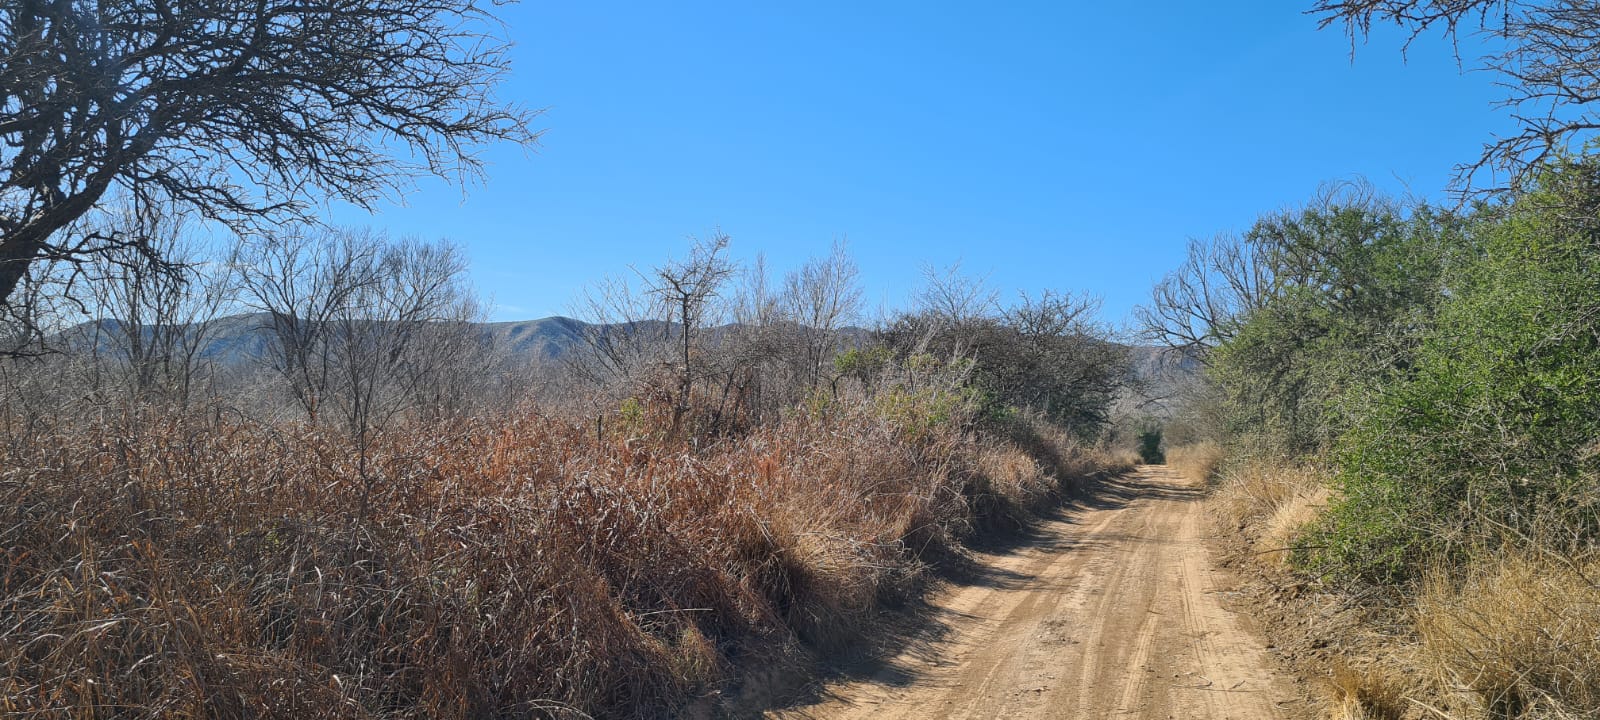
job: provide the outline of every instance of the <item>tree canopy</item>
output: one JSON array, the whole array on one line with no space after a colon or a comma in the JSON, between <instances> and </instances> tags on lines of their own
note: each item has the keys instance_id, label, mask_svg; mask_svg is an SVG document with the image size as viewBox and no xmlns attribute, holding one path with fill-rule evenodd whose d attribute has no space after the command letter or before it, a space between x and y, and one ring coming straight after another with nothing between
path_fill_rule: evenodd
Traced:
<instances>
[{"instance_id":1,"label":"tree canopy","mask_svg":"<svg viewBox=\"0 0 1600 720\"><path fill-rule=\"evenodd\" d=\"M0 302L8 299L34 261L79 260L101 249L138 243L137 238L62 232L119 186L138 199L178 203L207 217L239 226L306 213L321 196L369 206L421 173L468 180L483 169L475 150L490 141L534 142L530 112L496 101L493 90L508 67L507 42L496 35L492 13L473 0L0 0Z\"/></svg>"}]
</instances>

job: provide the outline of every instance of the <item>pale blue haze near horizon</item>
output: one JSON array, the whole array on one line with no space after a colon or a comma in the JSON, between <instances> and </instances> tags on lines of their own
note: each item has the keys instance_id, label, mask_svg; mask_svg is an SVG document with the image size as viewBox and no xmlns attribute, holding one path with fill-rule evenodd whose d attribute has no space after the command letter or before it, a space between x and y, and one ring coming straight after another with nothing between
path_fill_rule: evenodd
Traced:
<instances>
[{"instance_id":1,"label":"pale blue haze near horizon","mask_svg":"<svg viewBox=\"0 0 1600 720\"><path fill-rule=\"evenodd\" d=\"M763 254L778 273L846 238L859 266L872 310L903 307L925 266L961 265L1006 295L1049 288L1099 294L1106 321L1122 324L1158 278L1181 261L1187 239L1246 229L1259 213L1303 202L1324 182L1365 178L1384 191L1441 200L1455 164L1474 158L1484 141L1509 126L1490 75L1461 72L1446 41L1425 37L1403 59L1400 36L1389 32L1356 49L1338 29L1319 30L1299 2L996 3L912 2L715 3L528 2L498 11L516 47L503 98L544 111L535 124L546 132L537 151L489 147L487 179L466 188L426 178L398 205L383 205L374 216L349 208L334 209L335 221L460 242L471 256L473 280L493 301L496 321L567 314L588 283L684 252L690 236L726 231L738 260Z\"/></svg>"}]
</instances>

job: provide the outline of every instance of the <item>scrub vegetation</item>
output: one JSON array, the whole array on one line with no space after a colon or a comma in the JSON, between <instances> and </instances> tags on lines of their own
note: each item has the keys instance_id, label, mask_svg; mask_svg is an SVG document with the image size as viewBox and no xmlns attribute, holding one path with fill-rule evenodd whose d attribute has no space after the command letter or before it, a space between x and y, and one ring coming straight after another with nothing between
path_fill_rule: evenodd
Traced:
<instances>
[{"instance_id":1,"label":"scrub vegetation","mask_svg":"<svg viewBox=\"0 0 1600 720\"><path fill-rule=\"evenodd\" d=\"M1214 476L1223 523L1244 539L1251 558L1293 571L1320 591L1396 619L1405 629L1390 640L1421 648L1372 697L1399 695L1408 715L1427 707L1459 717L1585 717L1595 712L1592 687L1600 656L1593 641L1592 568L1600 532L1600 475L1594 438L1600 437L1600 273L1600 160L1575 155L1541 164L1515 194L1452 211L1380 198L1363 187L1337 187L1302 209L1266 216L1244 235L1195 245L1190 263L1158 287L1158 305L1145 312L1150 329L1203 360L1205 379L1167 431L1185 444L1168 454L1194 477ZM1208 293L1223 293L1202 332L1162 323L1189 312L1172 301ZM1218 470L1218 447L1229 454Z\"/></svg>"},{"instance_id":2,"label":"scrub vegetation","mask_svg":"<svg viewBox=\"0 0 1600 720\"><path fill-rule=\"evenodd\" d=\"M598 285L590 321L557 359L516 356L485 332L456 247L346 230L245 238L216 255L185 239L179 222L145 212L93 216L166 249L163 268L132 254L97 257L91 293L35 270L24 285L38 322L14 328L0 417L0 534L0 714L49 717L647 717L731 707L747 683L808 675L820 661L861 648L883 612L905 607L970 540L1023 528L1090 477L1131 467L1137 458L1110 421L1112 400L1127 374L1127 352L1093 321L1091 301L1050 295L1005 309L984 293L954 313L923 305L877 330L861 329L856 269L842 246L777 281L726 260L727 237L716 236L629 282Z\"/></svg>"},{"instance_id":3,"label":"scrub vegetation","mask_svg":"<svg viewBox=\"0 0 1600 720\"><path fill-rule=\"evenodd\" d=\"M935 273L917 306L865 328L857 270L842 246L781 278L729 261L725 235L696 242L684 256L597 286L580 305L585 322L554 318L546 345L515 350L484 320L459 247L320 223L330 201L372 208L427 174L465 182L481 178L480 150L492 143L533 146L535 113L496 98L510 45L490 3L392 0L0 3L0 631L0 713L8 717L641 717L720 708L755 671L800 674L871 633L875 616L918 595L933 567L980 533L1020 528L1091 475L1132 466L1112 419L1130 364L1087 296L1053 292L1003 305L977 282Z\"/></svg>"},{"instance_id":4,"label":"scrub vegetation","mask_svg":"<svg viewBox=\"0 0 1600 720\"><path fill-rule=\"evenodd\" d=\"M1316 3L1312 12L1360 42L1386 24L1410 33L1485 38L1497 49L1477 66L1500 75L1522 131L1497 140L1459 170L1460 205L1445 207L1384 197L1359 183L1330 187L1299 209L1263 215L1247 233L1192 244L1187 262L1160 283L1140 319L1150 336L1203 364L1203 377L1168 423L1169 457L1194 478L1212 478L1220 525L1236 542L1240 559L1268 575L1266 612L1278 614L1280 653L1327 684L1332 715L1353 718L1575 718L1596 715L1597 646L1594 566L1600 559L1600 451L1600 157L1592 153L1594 55L1589 52L1600 13L1589 3L1380 1ZM1486 189L1490 175L1510 182Z\"/></svg>"}]
</instances>

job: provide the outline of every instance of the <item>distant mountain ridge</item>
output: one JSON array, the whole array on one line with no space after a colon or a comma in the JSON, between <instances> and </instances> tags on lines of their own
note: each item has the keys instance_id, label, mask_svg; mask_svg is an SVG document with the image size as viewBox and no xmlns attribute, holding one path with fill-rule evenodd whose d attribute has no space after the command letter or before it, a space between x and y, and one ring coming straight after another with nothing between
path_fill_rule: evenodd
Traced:
<instances>
[{"instance_id":1,"label":"distant mountain ridge","mask_svg":"<svg viewBox=\"0 0 1600 720\"><path fill-rule=\"evenodd\" d=\"M591 328L623 327L592 324L562 315L533 320L474 323L484 337L508 355L545 360L563 358L583 342L582 337ZM202 356L228 363L248 361L266 356L272 339L270 314L262 312L225 316L210 322L209 339L201 350ZM61 333L65 346L72 349L87 349L120 334L120 325L114 320L83 323ZM637 325L659 326L663 321L648 321Z\"/></svg>"},{"instance_id":2,"label":"distant mountain ridge","mask_svg":"<svg viewBox=\"0 0 1600 720\"><path fill-rule=\"evenodd\" d=\"M584 334L597 328L604 332L630 327L654 332L663 329L664 321L654 320L631 324L595 324L564 316L553 316L533 320L474 323L484 338L509 358L523 358L533 361L553 361L568 357L582 346ZM219 318L213 321L209 339L201 352L202 356L228 364L252 362L267 356L271 341L271 316L266 313L247 313ZM1199 362L1167 348L1129 345L1131 373L1152 396L1159 397L1170 395L1200 371ZM83 349L102 341L95 339L95 323L89 321L62 333L68 347ZM847 342L862 342L872 331L849 326L841 331ZM100 321L101 337L114 337L119 329L115 320ZM738 326L731 324L710 329L713 335L723 334Z\"/></svg>"}]
</instances>

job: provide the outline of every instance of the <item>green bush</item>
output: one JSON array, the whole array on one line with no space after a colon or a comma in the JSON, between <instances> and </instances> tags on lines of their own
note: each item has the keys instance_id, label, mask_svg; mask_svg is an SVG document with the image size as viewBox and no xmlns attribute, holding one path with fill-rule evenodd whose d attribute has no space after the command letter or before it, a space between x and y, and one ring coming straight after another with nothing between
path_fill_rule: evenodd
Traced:
<instances>
[{"instance_id":1,"label":"green bush","mask_svg":"<svg viewBox=\"0 0 1600 720\"><path fill-rule=\"evenodd\" d=\"M1165 455L1162 449L1162 431L1158 429L1150 429L1141 432L1138 438L1138 452L1142 462L1149 464L1161 464L1165 462Z\"/></svg>"},{"instance_id":2,"label":"green bush","mask_svg":"<svg viewBox=\"0 0 1600 720\"><path fill-rule=\"evenodd\" d=\"M1211 357L1211 376L1223 394L1230 433L1258 437L1279 452L1294 455L1314 455L1327 449L1351 420L1342 400L1359 389L1379 384L1404 372L1439 297L1439 276L1461 244L1458 218L1423 207L1407 209L1391 202L1358 195L1351 198L1335 197L1301 211L1265 216L1247 234L1248 245L1268 278L1260 306L1249 311Z\"/></svg>"},{"instance_id":3,"label":"green bush","mask_svg":"<svg viewBox=\"0 0 1600 720\"><path fill-rule=\"evenodd\" d=\"M1580 542L1595 537L1596 440L1600 437L1600 198L1595 162L1584 161L1553 168L1511 205L1482 211L1477 226L1480 254L1454 268L1447 279L1446 298L1407 375L1349 403L1360 408L1357 421L1341 439L1336 452L1342 498L1333 506L1302 561L1336 578L1386 583L1413 581L1426 561L1514 537L1563 537Z\"/></svg>"}]
</instances>

